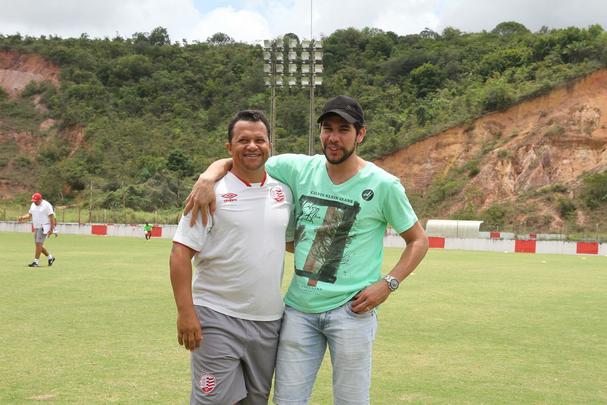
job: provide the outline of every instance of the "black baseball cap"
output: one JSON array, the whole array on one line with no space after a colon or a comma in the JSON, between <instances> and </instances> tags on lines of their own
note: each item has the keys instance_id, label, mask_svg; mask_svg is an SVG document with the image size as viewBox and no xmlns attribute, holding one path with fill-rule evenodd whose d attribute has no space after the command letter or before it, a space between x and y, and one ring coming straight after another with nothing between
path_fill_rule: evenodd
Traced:
<instances>
[{"instance_id":1,"label":"black baseball cap","mask_svg":"<svg viewBox=\"0 0 607 405\"><path fill-rule=\"evenodd\" d=\"M339 116L351 124L357 123L361 126L364 126L364 116L362 108L358 102L349 96L341 95L328 101L324 106L322 112L317 121L320 124L328 115L335 114Z\"/></svg>"}]
</instances>

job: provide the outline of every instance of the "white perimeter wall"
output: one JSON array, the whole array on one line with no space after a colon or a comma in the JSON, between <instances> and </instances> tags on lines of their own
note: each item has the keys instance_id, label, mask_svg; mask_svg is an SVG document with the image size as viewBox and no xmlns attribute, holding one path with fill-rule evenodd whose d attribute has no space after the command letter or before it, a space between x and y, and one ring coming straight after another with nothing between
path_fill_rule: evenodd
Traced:
<instances>
[{"instance_id":1,"label":"white perimeter wall","mask_svg":"<svg viewBox=\"0 0 607 405\"><path fill-rule=\"evenodd\" d=\"M445 238L444 249L479 251L510 252L515 252L515 240L507 239L467 239ZM555 241L536 241L536 254L576 254L577 242ZM107 236L136 237L144 237L143 225L107 224ZM92 228L91 224L61 223L57 226L59 234L71 234L92 235ZM31 232L31 223L20 223L11 221L5 222L0 221L0 232ZM403 239L393 232L389 232L384 238L384 247L404 248L405 244ZM162 233L161 238L172 239L178 225L161 225ZM599 244L598 255L607 256L607 243Z\"/></svg>"}]
</instances>

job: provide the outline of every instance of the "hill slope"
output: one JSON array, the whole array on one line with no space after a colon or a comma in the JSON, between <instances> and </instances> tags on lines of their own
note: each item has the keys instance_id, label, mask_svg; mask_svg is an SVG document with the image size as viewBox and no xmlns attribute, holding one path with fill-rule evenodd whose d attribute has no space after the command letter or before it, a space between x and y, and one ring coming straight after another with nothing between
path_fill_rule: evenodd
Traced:
<instances>
[{"instance_id":1,"label":"hill slope","mask_svg":"<svg viewBox=\"0 0 607 405\"><path fill-rule=\"evenodd\" d=\"M504 111L486 115L470 123L458 125L375 160L375 163L399 177L417 203L417 209L422 216L459 217L467 213L473 216L498 204L523 207L511 213L507 222L540 221L537 225L559 228L563 223L554 198L538 198L533 192L557 185L556 191L570 198L574 198L582 183L581 179L588 173L597 173L607 169L607 69L602 69L541 96L520 103ZM14 155L36 156L40 150L59 139L74 154L81 146L86 148L84 128L77 126L53 131L54 119L44 118L45 106L35 102L34 109L38 112L36 130L0 127L0 145L11 145ZM57 86L60 69L36 55L21 55L3 51L0 55L0 84L14 100L30 81L39 82L49 81ZM1 169L0 192L3 198L12 198L16 192L25 192L33 179L6 176L20 163L14 161ZM582 223L588 220L581 210L578 215Z\"/></svg>"},{"instance_id":2,"label":"hill slope","mask_svg":"<svg viewBox=\"0 0 607 405\"><path fill-rule=\"evenodd\" d=\"M449 176L466 175L460 189L450 195L436 211L436 215L451 216L471 206L476 211L485 210L496 204L522 204L529 196L535 205L532 210L521 206L514 217L514 221L524 221L532 215L542 214L552 216L551 225L559 227L562 223L553 200L546 202L533 196L535 190L557 185L557 190L572 199L578 191L584 175L607 170L607 70L603 69L542 96L520 103L504 111L486 115L469 124L453 127L377 160L377 164L398 176L410 192L425 196L434 183Z\"/></svg>"},{"instance_id":3,"label":"hill slope","mask_svg":"<svg viewBox=\"0 0 607 405\"><path fill-rule=\"evenodd\" d=\"M607 180L607 174L587 175L604 171L604 72L597 70L607 66L607 34L599 24L587 28L545 29L533 33L516 22L504 22L490 32L466 33L448 27L440 34L426 29L418 34L402 36L372 28L339 30L323 39L323 84L316 92L316 112L328 98L338 94L352 94L365 108L369 135L358 153L371 161L388 153L378 162L401 176L421 217L482 218L496 226L524 222L556 228L567 221L584 226L607 217ZM0 200L26 197L36 187L57 204L113 210L178 210L195 177L210 161L225 155L225 127L234 111L245 108L269 110L272 94L264 85L264 50L259 46L237 43L223 34L192 44L171 41L165 29L158 27L150 33L136 33L130 38L92 39L85 35L75 38L6 36L0 33ZM273 132L277 153L305 151L308 129L308 89L289 87L276 89L276 121ZM305 65L299 61L283 70L303 72ZM303 54L302 42L291 34L285 35L298 44L297 53Z\"/></svg>"}]
</instances>

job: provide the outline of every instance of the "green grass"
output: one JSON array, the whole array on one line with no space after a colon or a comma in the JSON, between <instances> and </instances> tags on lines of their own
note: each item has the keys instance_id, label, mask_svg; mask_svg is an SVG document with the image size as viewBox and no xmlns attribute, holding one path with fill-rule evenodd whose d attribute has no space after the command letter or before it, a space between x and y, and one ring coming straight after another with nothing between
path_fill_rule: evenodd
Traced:
<instances>
[{"instance_id":1,"label":"green grass","mask_svg":"<svg viewBox=\"0 0 607 405\"><path fill-rule=\"evenodd\" d=\"M607 325L604 314L607 307L607 257L507 254L432 250L420 267L380 309L380 324L375 346L372 395L372 404L420 403L429 404L586 404L607 402ZM176 344L175 311L168 275L169 240L61 235L48 241L47 246L58 258L53 268L27 269L34 251L31 234L0 233L0 326L0 404L186 404L189 393L189 354ZM331 404L330 364L325 360L315 386L312 404ZM387 249L385 271L397 260L398 250ZM292 266L289 256L287 270Z\"/></svg>"}]
</instances>

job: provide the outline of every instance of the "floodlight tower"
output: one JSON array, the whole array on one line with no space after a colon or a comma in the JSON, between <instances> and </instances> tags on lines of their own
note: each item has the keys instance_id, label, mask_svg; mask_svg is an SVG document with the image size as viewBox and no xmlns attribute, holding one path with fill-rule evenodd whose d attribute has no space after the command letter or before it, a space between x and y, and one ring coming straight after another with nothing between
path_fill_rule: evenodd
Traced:
<instances>
[{"instance_id":1,"label":"floodlight tower","mask_svg":"<svg viewBox=\"0 0 607 405\"><path fill-rule=\"evenodd\" d=\"M271 88L271 126L270 141L273 146L270 154L275 154L277 145L276 140L276 88L283 86L282 74L284 70L283 62L284 44L281 38L274 40L264 40L264 71L266 75L265 82L266 86Z\"/></svg>"},{"instance_id":2,"label":"floodlight tower","mask_svg":"<svg viewBox=\"0 0 607 405\"><path fill-rule=\"evenodd\" d=\"M264 40L264 71L266 75L265 82L267 87L271 87L271 125L273 134L271 140L274 146L274 154L276 150L277 138L275 129L276 123L276 89L284 87L297 88L307 88L309 92L309 119L308 154L312 155L316 152L314 146L315 110L315 87L322 85L322 77L323 69L322 60L323 54L321 41L311 40L303 40L299 45L297 40L292 38L284 38L286 39Z\"/></svg>"}]
</instances>

